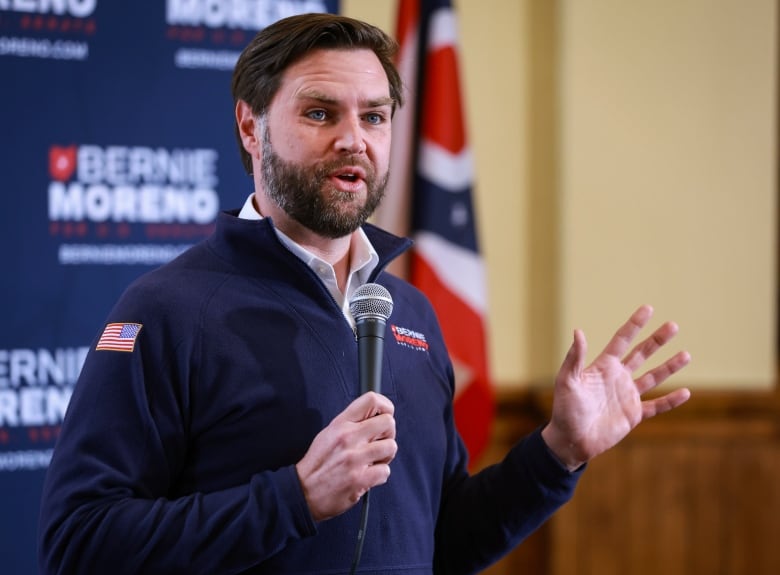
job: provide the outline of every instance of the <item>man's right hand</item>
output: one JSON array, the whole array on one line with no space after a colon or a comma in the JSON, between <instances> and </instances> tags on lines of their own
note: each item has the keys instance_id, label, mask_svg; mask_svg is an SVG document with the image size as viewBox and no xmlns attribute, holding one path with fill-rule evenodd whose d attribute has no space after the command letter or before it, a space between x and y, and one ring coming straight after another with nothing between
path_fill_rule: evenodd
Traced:
<instances>
[{"instance_id":1,"label":"man's right hand","mask_svg":"<svg viewBox=\"0 0 780 575\"><path fill-rule=\"evenodd\" d=\"M320 521L339 515L357 503L370 488L386 483L390 474L390 464L397 451L394 406L387 397L370 391L362 395L353 402L316 436L306 454L296 465L296 470L314 521Z\"/></svg>"}]
</instances>

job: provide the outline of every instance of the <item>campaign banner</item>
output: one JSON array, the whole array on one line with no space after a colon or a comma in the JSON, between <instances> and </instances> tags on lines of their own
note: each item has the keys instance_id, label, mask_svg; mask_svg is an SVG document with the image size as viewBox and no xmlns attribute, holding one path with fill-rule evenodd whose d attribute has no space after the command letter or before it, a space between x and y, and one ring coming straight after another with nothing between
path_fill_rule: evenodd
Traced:
<instances>
[{"instance_id":1,"label":"campaign banner","mask_svg":"<svg viewBox=\"0 0 780 575\"><path fill-rule=\"evenodd\" d=\"M88 349L95 344L110 308L131 280L169 260L209 234L219 210L240 207L253 187L241 164L234 133L234 114L230 90L231 72L239 53L256 32L281 17L306 12L338 12L339 0L172 0L148 2L109 2L105 0L0 0L0 190L4 203L0 216L2 271L0 283L0 505L0 573L11 575L37 574L36 543L40 488L68 403Z\"/></svg>"}]
</instances>

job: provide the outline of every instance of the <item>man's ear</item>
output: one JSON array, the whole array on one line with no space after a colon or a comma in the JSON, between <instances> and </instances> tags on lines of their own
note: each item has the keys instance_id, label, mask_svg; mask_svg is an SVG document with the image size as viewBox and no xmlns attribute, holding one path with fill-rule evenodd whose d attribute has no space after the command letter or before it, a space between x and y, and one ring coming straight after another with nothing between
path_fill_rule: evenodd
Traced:
<instances>
[{"instance_id":1,"label":"man's ear","mask_svg":"<svg viewBox=\"0 0 780 575\"><path fill-rule=\"evenodd\" d=\"M241 141L244 148L250 156L256 159L260 159L260 152L261 148L256 129L257 125L256 118L249 104L242 100L238 100L235 112L238 129Z\"/></svg>"}]
</instances>

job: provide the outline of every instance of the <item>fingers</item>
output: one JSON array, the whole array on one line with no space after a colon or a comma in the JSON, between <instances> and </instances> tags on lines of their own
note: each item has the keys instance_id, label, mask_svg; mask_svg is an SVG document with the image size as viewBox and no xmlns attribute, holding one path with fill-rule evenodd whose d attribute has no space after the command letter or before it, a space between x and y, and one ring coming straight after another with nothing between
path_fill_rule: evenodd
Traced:
<instances>
[{"instance_id":1,"label":"fingers","mask_svg":"<svg viewBox=\"0 0 780 575\"><path fill-rule=\"evenodd\" d=\"M667 361L644 374L635 380L636 387L640 395L656 387L669 377L683 368L690 363L691 358L689 352L681 351Z\"/></svg>"},{"instance_id":2,"label":"fingers","mask_svg":"<svg viewBox=\"0 0 780 575\"><path fill-rule=\"evenodd\" d=\"M389 414L380 414L355 424L354 431L354 435L350 440L357 444L374 442L386 439L395 439L396 434L395 421L394 417Z\"/></svg>"},{"instance_id":3,"label":"fingers","mask_svg":"<svg viewBox=\"0 0 780 575\"><path fill-rule=\"evenodd\" d=\"M394 414L394 405L386 396L373 392L368 392L360 396L356 399L340 414L333 421L344 421L359 422L380 414Z\"/></svg>"},{"instance_id":4,"label":"fingers","mask_svg":"<svg viewBox=\"0 0 780 575\"><path fill-rule=\"evenodd\" d=\"M626 355L622 363L632 372L636 371L647 359L661 347L667 343L678 333L679 329L676 323L672 322L667 322L660 327L647 338L641 342Z\"/></svg>"},{"instance_id":5,"label":"fingers","mask_svg":"<svg viewBox=\"0 0 780 575\"><path fill-rule=\"evenodd\" d=\"M638 369L655 353L677 335L679 328L675 322L666 322L653 332L650 336L643 340L626 354L626 350L637 335L647 324L653 313L652 307L645 305L637 309L628 321L617 331L604 350L604 354L609 355L618 360L622 357L621 362L631 374ZM657 385L689 363L690 357L687 353L683 352L636 380L641 393Z\"/></svg>"},{"instance_id":6,"label":"fingers","mask_svg":"<svg viewBox=\"0 0 780 575\"><path fill-rule=\"evenodd\" d=\"M318 521L340 514L357 502L366 491L387 481L390 474L390 464L397 452L395 420L393 415L394 407L391 401L380 394L367 393L355 400L329 423L315 438L304 457L295 466L307 502L313 517Z\"/></svg>"},{"instance_id":7,"label":"fingers","mask_svg":"<svg viewBox=\"0 0 780 575\"><path fill-rule=\"evenodd\" d=\"M587 343L584 334L581 330L575 330L572 343L563 362L558 376L579 378L584 368L585 359L587 354Z\"/></svg>"},{"instance_id":8,"label":"fingers","mask_svg":"<svg viewBox=\"0 0 780 575\"><path fill-rule=\"evenodd\" d=\"M686 402L690 397L690 390L686 388L680 388L661 397L649 400L642 401L642 419L647 419L659 414L667 412Z\"/></svg>"},{"instance_id":9,"label":"fingers","mask_svg":"<svg viewBox=\"0 0 780 575\"><path fill-rule=\"evenodd\" d=\"M333 438L336 443L334 447L346 451L352 451L360 456L361 460L355 459L357 465L368 465L381 461L390 461L395 453L395 441L396 431L394 415L394 406L388 398L380 394L370 392L360 396L349 405L345 410L334 419L329 427L333 430ZM393 440L376 447L373 443L380 443L384 440Z\"/></svg>"},{"instance_id":10,"label":"fingers","mask_svg":"<svg viewBox=\"0 0 780 575\"><path fill-rule=\"evenodd\" d=\"M368 443L365 448L363 458L369 467L380 465L388 465L394 458L397 452L397 444L393 438L382 438ZM389 468L386 473L389 475Z\"/></svg>"},{"instance_id":11,"label":"fingers","mask_svg":"<svg viewBox=\"0 0 780 575\"><path fill-rule=\"evenodd\" d=\"M653 314L653 308L648 305L642 305L631 316L628 321L619 328L607 345L604 350L605 354L613 356L618 359L622 358L628 348L636 336L647 324Z\"/></svg>"}]
</instances>

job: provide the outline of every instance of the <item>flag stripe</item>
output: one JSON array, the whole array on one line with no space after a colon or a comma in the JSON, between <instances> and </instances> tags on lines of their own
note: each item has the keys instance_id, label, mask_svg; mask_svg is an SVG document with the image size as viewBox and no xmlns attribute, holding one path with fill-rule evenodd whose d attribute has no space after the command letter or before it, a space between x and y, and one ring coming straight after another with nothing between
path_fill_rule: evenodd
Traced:
<instances>
[{"instance_id":1,"label":"flag stripe","mask_svg":"<svg viewBox=\"0 0 780 575\"><path fill-rule=\"evenodd\" d=\"M489 379L486 351L484 345L485 338L483 317L464 304L463 300L454 295L447 285L442 282L425 258L413 253L413 283L428 295L440 320L445 340L454 364L461 362L470 368L466 371L456 369L456 373L467 373L468 380L456 380L455 416L457 426L472 459L478 457L487 446L494 414L494 392Z\"/></svg>"},{"instance_id":2,"label":"flag stripe","mask_svg":"<svg viewBox=\"0 0 780 575\"><path fill-rule=\"evenodd\" d=\"M472 157L470 148L464 148L458 153L453 153L429 140L423 140L420 145L419 156L419 174L447 191L460 192L470 187L473 178Z\"/></svg>"},{"instance_id":3,"label":"flag stripe","mask_svg":"<svg viewBox=\"0 0 780 575\"><path fill-rule=\"evenodd\" d=\"M414 70L401 69L405 84L413 90L407 105L420 119L410 123L407 118L397 131L394 119L392 169L393 177L382 209L387 213L395 208L398 215L409 202L406 198L411 187L412 233L415 243L410 259L410 281L427 294L439 318L455 374L455 422L474 464L487 445L493 420L494 396L490 381L487 357L485 319L487 312L484 264L479 252L471 191L473 183L472 158L468 142L458 65L456 16L448 0L401 0L399 4L399 39L402 55L418 54ZM376 221L382 225L388 221L380 216ZM404 225L390 230L404 232ZM415 153L410 162L404 159ZM416 138L410 127L417 129ZM417 10L417 17L409 13Z\"/></svg>"},{"instance_id":4,"label":"flag stripe","mask_svg":"<svg viewBox=\"0 0 780 575\"><path fill-rule=\"evenodd\" d=\"M452 47L442 47L428 54L424 107L427 112L421 116L422 137L436 143L455 154L459 153L466 145L465 125L461 117L462 109L462 102L459 83L456 54Z\"/></svg>"},{"instance_id":5,"label":"flag stripe","mask_svg":"<svg viewBox=\"0 0 780 575\"><path fill-rule=\"evenodd\" d=\"M142 327L142 324L128 323L109 323L105 328L96 346L95 350L104 350L132 352L138 335Z\"/></svg>"},{"instance_id":6,"label":"flag stripe","mask_svg":"<svg viewBox=\"0 0 780 575\"><path fill-rule=\"evenodd\" d=\"M422 257L444 284L478 314L487 314L487 305L484 265L482 258L473 251L454 244L445 240L438 235L427 232L420 232L415 235L416 251Z\"/></svg>"}]
</instances>

